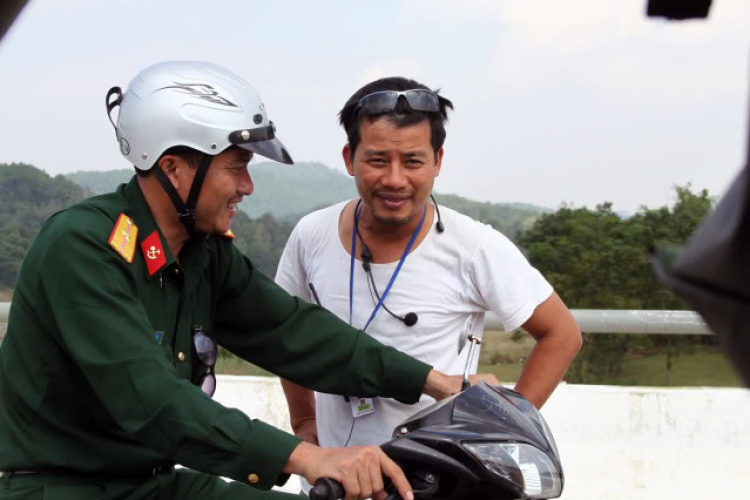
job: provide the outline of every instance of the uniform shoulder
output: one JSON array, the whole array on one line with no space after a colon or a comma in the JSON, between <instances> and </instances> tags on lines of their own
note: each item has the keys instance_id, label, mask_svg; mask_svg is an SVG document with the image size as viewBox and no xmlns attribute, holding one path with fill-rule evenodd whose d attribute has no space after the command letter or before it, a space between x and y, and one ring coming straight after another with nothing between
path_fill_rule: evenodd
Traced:
<instances>
[{"instance_id":1,"label":"uniform shoulder","mask_svg":"<svg viewBox=\"0 0 750 500\"><path fill-rule=\"evenodd\" d=\"M120 214L127 210L127 204L123 198L114 193L89 198L60 211L50 217L43 230L63 231L69 234L74 233L103 232L108 235L112 230ZM106 244L106 237L104 243Z\"/></svg>"}]
</instances>

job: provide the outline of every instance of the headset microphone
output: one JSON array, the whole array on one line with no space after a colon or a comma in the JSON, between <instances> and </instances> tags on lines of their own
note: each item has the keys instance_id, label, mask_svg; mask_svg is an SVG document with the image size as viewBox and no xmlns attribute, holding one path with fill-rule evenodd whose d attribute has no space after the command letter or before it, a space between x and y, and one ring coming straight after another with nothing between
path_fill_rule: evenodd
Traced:
<instances>
[{"instance_id":1,"label":"headset microphone","mask_svg":"<svg viewBox=\"0 0 750 500\"><path fill-rule=\"evenodd\" d=\"M408 312L402 320L407 327L410 327L414 325L418 322L418 318L417 314L413 312Z\"/></svg>"},{"instance_id":2,"label":"headset microphone","mask_svg":"<svg viewBox=\"0 0 750 500\"><path fill-rule=\"evenodd\" d=\"M436 228L439 233L443 233L445 229L443 222L442 222L440 213L438 205L433 195L431 194L430 193L430 197L433 203L437 216L438 220L436 226Z\"/></svg>"},{"instance_id":3,"label":"headset microphone","mask_svg":"<svg viewBox=\"0 0 750 500\"><path fill-rule=\"evenodd\" d=\"M371 263L373 260L373 256L371 251L364 241L359 233L358 234L362 247L361 252L362 265L368 277L368 284L371 283L373 287L376 296L380 301L380 296L371 273ZM418 321L417 313L411 312L402 317L394 313L383 303L382 304L383 309L393 317L404 323L408 327L415 325Z\"/></svg>"},{"instance_id":4,"label":"headset microphone","mask_svg":"<svg viewBox=\"0 0 750 500\"><path fill-rule=\"evenodd\" d=\"M362 248L361 253L362 264L368 278L368 284L371 284L376 296L380 302L380 296L371 273L371 264L373 260L373 256L371 251L364 241L361 235L356 228L358 224L358 219L357 215L361 200L359 200L355 208L354 215L355 232L361 243ZM402 317L394 313L388 309L385 303L381 303L384 310L393 317L404 323L408 327L414 326L418 321L418 315L412 311ZM437 232L442 233L446 230L442 221L438 205L433 195L430 194L438 219L436 226ZM352 253L354 249L354 244L352 244Z\"/></svg>"},{"instance_id":5,"label":"headset microphone","mask_svg":"<svg viewBox=\"0 0 750 500\"><path fill-rule=\"evenodd\" d=\"M408 327L415 325L418 321L418 316L416 313L412 312L407 313L406 315L402 317L394 313L387 308L383 302L382 306L388 314L402 322ZM378 295L376 291L376 296Z\"/></svg>"}]
</instances>

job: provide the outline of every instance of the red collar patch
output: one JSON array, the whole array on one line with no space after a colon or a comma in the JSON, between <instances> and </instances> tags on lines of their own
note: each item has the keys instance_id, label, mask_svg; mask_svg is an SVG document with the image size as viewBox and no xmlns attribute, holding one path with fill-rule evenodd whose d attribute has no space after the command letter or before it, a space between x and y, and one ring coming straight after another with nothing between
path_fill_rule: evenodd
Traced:
<instances>
[{"instance_id":1,"label":"red collar patch","mask_svg":"<svg viewBox=\"0 0 750 500\"><path fill-rule=\"evenodd\" d=\"M144 259L148 268L149 276L153 276L157 272L166 264L166 256L157 230L155 230L141 242L141 247Z\"/></svg>"}]
</instances>

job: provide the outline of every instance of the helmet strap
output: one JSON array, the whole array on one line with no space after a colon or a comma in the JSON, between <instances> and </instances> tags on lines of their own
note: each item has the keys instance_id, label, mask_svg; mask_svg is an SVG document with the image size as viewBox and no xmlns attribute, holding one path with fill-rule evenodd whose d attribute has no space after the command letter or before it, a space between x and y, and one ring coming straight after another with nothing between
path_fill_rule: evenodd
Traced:
<instances>
[{"instance_id":1,"label":"helmet strap","mask_svg":"<svg viewBox=\"0 0 750 500\"><path fill-rule=\"evenodd\" d=\"M187 202L183 202L179 194L167 176L162 169L156 166L155 173L157 179L173 204L177 212L179 221L186 227L191 238L200 238L205 236L196 229L196 215L195 211L200 193L208 170L211 164L213 157L207 154L203 154L189 192Z\"/></svg>"}]
</instances>

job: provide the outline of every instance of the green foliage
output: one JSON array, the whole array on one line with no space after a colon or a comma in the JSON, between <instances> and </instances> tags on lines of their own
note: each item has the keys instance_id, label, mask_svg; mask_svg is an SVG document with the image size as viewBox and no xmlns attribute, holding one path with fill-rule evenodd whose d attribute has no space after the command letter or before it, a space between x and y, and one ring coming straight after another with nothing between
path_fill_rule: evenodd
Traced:
<instances>
[{"instance_id":1,"label":"green foliage","mask_svg":"<svg viewBox=\"0 0 750 500\"><path fill-rule=\"evenodd\" d=\"M46 220L54 213L86 197L88 193L85 189L62 176L51 177L43 171L30 165L13 163L0 165L0 288L12 288L15 284L23 257L34 238Z\"/></svg>"},{"instance_id":2,"label":"green foliage","mask_svg":"<svg viewBox=\"0 0 750 500\"><path fill-rule=\"evenodd\" d=\"M613 212L611 203L603 203L594 209L563 207L554 213L542 215L529 230L518 238L519 244L526 249L530 262L545 275L568 306L577 309L687 309L686 304L675 297L673 293L658 283L648 261L648 248L661 244L684 244L700 222L710 210L713 201L705 190L695 194L689 185L675 188L676 202L672 208L649 209L643 206L634 216L624 220ZM575 382L596 383L619 374L625 357L634 350L647 349L659 340L620 335L585 335L583 347L568 373L568 379Z\"/></svg>"},{"instance_id":3,"label":"green foliage","mask_svg":"<svg viewBox=\"0 0 750 500\"><path fill-rule=\"evenodd\" d=\"M267 213L257 219L251 219L239 210L232 223L232 229L236 236L234 243L241 252L250 258L260 271L272 278L274 277L282 253L293 227L289 224L279 223L272 215Z\"/></svg>"}]
</instances>

